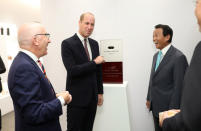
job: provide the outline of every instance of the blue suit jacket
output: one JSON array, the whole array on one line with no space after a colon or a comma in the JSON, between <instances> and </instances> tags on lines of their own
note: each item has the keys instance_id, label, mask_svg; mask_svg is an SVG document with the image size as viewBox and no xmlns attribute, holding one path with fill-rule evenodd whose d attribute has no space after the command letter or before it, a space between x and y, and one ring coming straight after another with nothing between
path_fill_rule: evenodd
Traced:
<instances>
[{"instance_id":1,"label":"blue suit jacket","mask_svg":"<svg viewBox=\"0 0 201 131\"><path fill-rule=\"evenodd\" d=\"M22 52L19 52L15 59L14 60L11 66L8 77L8 85L11 97L12 97L15 113L15 131L61 131L61 128L59 122L59 117L62 113L62 107L60 102L56 97L52 86L46 78L36 63L29 56Z\"/></svg>"}]
</instances>

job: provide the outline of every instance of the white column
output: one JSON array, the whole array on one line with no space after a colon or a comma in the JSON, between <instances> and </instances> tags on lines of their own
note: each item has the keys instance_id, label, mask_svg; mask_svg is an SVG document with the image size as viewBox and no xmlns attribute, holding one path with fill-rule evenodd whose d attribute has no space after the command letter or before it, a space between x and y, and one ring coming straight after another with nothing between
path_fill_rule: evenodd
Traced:
<instances>
[{"instance_id":1,"label":"white column","mask_svg":"<svg viewBox=\"0 0 201 131\"><path fill-rule=\"evenodd\" d=\"M128 82L124 82L123 84L104 84L104 102L102 106L98 107L95 120L93 131L130 131L129 113L128 111L127 98L126 87L127 89Z\"/></svg>"}]
</instances>

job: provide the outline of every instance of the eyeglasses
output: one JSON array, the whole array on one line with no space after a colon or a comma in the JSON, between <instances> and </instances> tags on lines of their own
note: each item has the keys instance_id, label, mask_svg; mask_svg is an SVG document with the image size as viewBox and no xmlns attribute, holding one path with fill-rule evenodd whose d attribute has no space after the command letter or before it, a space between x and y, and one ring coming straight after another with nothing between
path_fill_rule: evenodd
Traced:
<instances>
[{"instance_id":1,"label":"eyeglasses","mask_svg":"<svg viewBox=\"0 0 201 131\"><path fill-rule=\"evenodd\" d=\"M33 36L44 35L49 39L50 38L50 34L49 33L46 33L42 34L36 34Z\"/></svg>"},{"instance_id":2,"label":"eyeglasses","mask_svg":"<svg viewBox=\"0 0 201 131\"><path fill-rule=\"evenodd\" d=\"M192 2L196 5L197 3L198 5L199 0L193 0Z\"/></svg>"}]
</instances>

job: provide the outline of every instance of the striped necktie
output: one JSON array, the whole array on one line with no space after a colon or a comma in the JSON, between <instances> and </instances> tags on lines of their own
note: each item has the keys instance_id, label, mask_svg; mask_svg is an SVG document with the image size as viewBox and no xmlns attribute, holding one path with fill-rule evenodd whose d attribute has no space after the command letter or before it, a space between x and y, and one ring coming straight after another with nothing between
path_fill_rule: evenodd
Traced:
<instances>
[{"instance_id":1,"label":"striped necktie","mask_svg":"<svg viewBox=\"0 0 201 131\"><path fill-rule=\"evenodd\" d=\"M40 60L36 61L38 62L43 72L43 73L47 79L47 77L46 72L44 67Z\"/></svg>"},{"instance_id":2,"label":"striped necktie","mask_svg":"<svg viewBox=\"0 0 201 131\"><path fill-rule=\"evenodd\" d=\"M162 51L159 51L157 57L157 59L155 67L155 71L156 71L160 63L161 59Z\"/></svg>"},{"instance_id":3,"label":"striped necktie","mask_svg":"<svg viewBox=\"0 0 201 131\"><path fill-rule=\"evenodd\" d=\"M55 95L55 92L52 86L52 85L47 77L45 69L43 65L40 60L36 61L38 62L42 70L44 75L45 75L45 79L46 77L48 81L51 86L52 93Z\"/></svg>"}]
</instances>

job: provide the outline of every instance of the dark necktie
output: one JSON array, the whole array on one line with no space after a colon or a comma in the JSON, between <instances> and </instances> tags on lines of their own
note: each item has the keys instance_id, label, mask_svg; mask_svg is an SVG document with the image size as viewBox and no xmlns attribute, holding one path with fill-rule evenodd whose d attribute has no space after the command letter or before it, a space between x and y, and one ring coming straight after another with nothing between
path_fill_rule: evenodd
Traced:
<instances>
[{"instance_id":1,"label":"dark necktie","mask_svg":"<svg viewBox=\"0 0 201 131\"><path fill-rule=\"evenodd\" d=\"M87 45L87 39L84 39L84 45L85 51L87 55L89 62L90 60L90 58Z\"/></svg>"}]
</instances>

